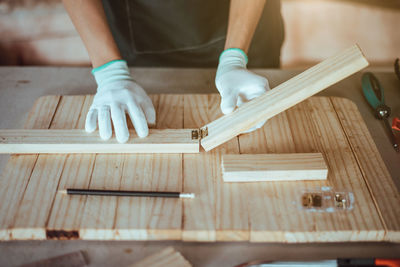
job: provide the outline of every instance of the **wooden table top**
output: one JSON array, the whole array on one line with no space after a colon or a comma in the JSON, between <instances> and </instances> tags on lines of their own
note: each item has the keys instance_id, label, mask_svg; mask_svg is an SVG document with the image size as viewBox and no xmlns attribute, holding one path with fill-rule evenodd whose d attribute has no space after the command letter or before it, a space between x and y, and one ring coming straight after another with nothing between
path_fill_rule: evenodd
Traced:
<instances>
[{"instance_id":1,"label":"wooden table top","mask_svg":"<svg viewBox=\"0 0 400 267\"><path fill-rule=\"evenodd\" d=\"M261 129L235 138L211 151L198 154L149 154L15 155L11 157L3 173L0 191L0 237L3 240L50 239L121 240L241 241L296 243L352 241L400 241L400 201L398 192L356 107L351 101L341 98L313 97L270 119ZM221 156L225 154L250 153L303 153L322 152L328 165L329 173L327 181L269 182L247 183L223 183L221 169ZM157 128L197 128L221 116L219 106L220 98L218 94L200 95L151 95L153 103L157 111ZM92 96L48 96L38 99L28 117L25 128L82 129L86 113L92 101ZM190 200L115 197L71 196L63 195L57 192L67 188L89 188L93 189L181 191L195 193L197 198ZM311 211L302 209L301 199L305 191L320 191L328 188L340 192L347 192L353 196L350 210L327 210Z\"/></svg>"},{"instance_id":2,"label":"wooden table top","mask_svg":"<svg viewBox=\"0 0 400 267\"><path fill-rule=\"evenodd\" d=\"M174 241L154 242L130 241L131 242L100 241L96 242L92 241L64 241L14 241L0 242L0 265L17 265L59 254L65 251L86 250L91 260L96 266L119 265L126 265L158 251L167 246L172 246L178 250L196 266L230 266L255 259L274 260L306 260L329 259L340 257L396 257L399 253L400 247L397 243L374 242L305 243L301 244L228 242L199 243ZM30 109L38 97L45 95L65 95L94 94L96 86L88 67L0 67L0 112L1 116L0 128L18 129L23 127ZM214 85L215 69L135 68L130 69L134 78L150 93L217 93ZM325 96L338 96L348 98L356 104L381 155L396 185L400 189L400 155L394 152L385 131L380 122L376 120L372 111L362 95L360 80L362 73L358 73L318 94ZM386 103L392 108L393 114L400 114L400 84L393 72L393 68L367 68L377 76L385 90ZM255 72L268 78L271 86L275 86L301 72L302 70L289 70L259 69ZM4 169L9 157L5 155L0 155L0 171Z\"/></svg>"}]
</instances>

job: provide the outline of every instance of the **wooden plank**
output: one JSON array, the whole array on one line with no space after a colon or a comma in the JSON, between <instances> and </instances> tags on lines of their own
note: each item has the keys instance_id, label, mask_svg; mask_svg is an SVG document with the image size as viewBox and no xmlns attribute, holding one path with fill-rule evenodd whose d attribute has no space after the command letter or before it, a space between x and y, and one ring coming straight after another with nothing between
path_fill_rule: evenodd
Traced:
<instances>
[{"instance_id":1,"label":"wooden plank","mask_svg":"<svg viewBox=\"0 0 400 267\"><path fill-rule=\"evenodd\" d=\"M47 224L46 234L48 239L75 239L79 238L79 228L82 218L84 208L87 197L85 196L77 196L71 197L64 194L56 194L53 206ZM63 170L58 187L58 190L64 190L68 188L88 188L90 181L96 155L97 154L75 154L73 155L68 155ZM86 115L89 109L93 99L92 95L85 96L85 98L79 119L76 125L76 129L84 129Z\"/></svg>"},{"instance_id":2,"label":"wooden plank","mask_svg":"<svg viewBox=\"0 0 400 267\"><path fill-rule=\"evenodd\" d=\"M130 237L135 238L125 231L130 228L115 228L119 220L119 214L123 208L125 212L133 207L124 206L124 201L118 197L96 196L87 196L80 226L79 227L79 238L89 240L107 240L126 239ZM120 154L97 154L89 186L90 189L100 189L121 190L129 183L127 175L130 174L130 178L137 179L138 177L134 175L136 170L143 170L140 164L144 161L136 162L138 168L132 169L129 159L131 159L136 155ZM156 109L157 107L158 98L153 96L152 99ZM147 155L140 155L138 158L145 160ZM122 207L118 209L119 205L122 200ZM143 171L147 172L148 168ZM136 232L136 237L139 235Z\"/></svg>"},{"instance_id":3,"label":"wooden plank","mask_svg":"<svg viewBox=\"0 0 400 267\"><path fill-rule=\"evenodd\" d=\"M215 208L215 190L214 181L215 175L214 168L214 162L210 156L210 153L202 153L198 154L183 154L183 187L185 192L195 193L196 197L190 201L183 202L183 225L182 240L187 241L216 241ZM208 117L208 95L184 95L184 128L197 128L211 120Z\"/></svg>"},{"instance_id":4,"label":"wooden plank","mask_svg":"<svg viewBox=\"0 0 400 267\"><path fill-rule=\"evenodd\" d=\"M46 239L46 225L50 210L53 204L54 197L56 193L59 181L64 166L66 155L39 155L22 199L17 209L17 212L12 226L11 232L13 239ZM79 118L84 99L84 95L64 98L62 97L53 118L50 128L74 128Z\"/></svg>"},{"instance_id":5,"label":"wooden plank","mask_svg":"<svg viewBox=\"0 0 400 267\"><path fill-rule=\"evenodd\" d=\"M34 104L28 115L27 121L24 125L24 129L47 129L49 128L60 100L62 96L44 96L37 99Z\"/></svg>"},{"instance_id":6,"label":"wooden plank","mask_svg":"<svg viewBox=\"0 0 400 267\"><path fill-rule=\"evenodd\" d=\"M182 201L188 200L177 199L155 198L118 198L117 209L115 221L115 228L118 232L116 239L125 240L180 240L182 228ZM182 154L148 154L136 155L132 154L125 157L123 164L123 172L121 178L121 188L124 190L175 191L182 192ZM159 95L158 107L155 105L157 112L157 128L183 128L183 95Z\"/></svg>"},{"instance_id":7,"label":"wooden plank","mask_svg":"<svg viewBox=\"0 0 400 267\"><path fill-rule=\"evenodd\" d=\"M155 267L188 267L192 266L180 253L176 251L171 247L167 247L159 252L151 255L132 265L129 266L132 267L146 267L150 266Z\"/></svg>"},{"instance_id":8,"label":"wooden plank","mask_svg":"<svg viewBox=\"0 0 400 267\"><path fill-rule=\"evenodd\" d=\"M248 206L250 222L250 242L309 242L310 238L307 235L307 229L314 228L313 218L308 214L298 209L297 202L300 196L300 192L307 187L304 181L290 182L283 181L271 183L247 183L243 184L249 197L247 206ZM240 153L254 154L275 153L287 153L304 152L302 151L296 151L290 125L289 125L286 111L268 120L264 127L254 132L239 136L240 148ZM307 183L316 183L313 181L307 181Z\"/></svg>"},{"instance_id":9,"label":"wooden plank","mask_svg":"<svg viewBox=\"0 0 400 267\"><path fill-rule=\"evenodd\" d=\"M328 172L327 166L321 153L287 153L285 154L253 154L231 155L223 155L222 162L223 178L225 182L249 182L272 181L285 181L308 180L326 180Z\"/></svg>"},{"instance_id":10,"label":"wooden plank","mask_svg":"<svg viewBox=\"0 0 400 267\"><path fill-rule=\"evenodd\" d=\"M385 241L400 242L400 195L397 189L373 140L360 114L356 105L351 101L343 98L331 97L332 102L345 133L348 140L354 153L372 197L378 208L381 217L385 225L386 230Z\"/></svg>"},{"instance_id":11,"label":"wooden plank","mask_svg":"<svg viewBox=\"0 0 400 267\"><path fill-rule=\"evenodd\" d=\"M201 144L206 151L208 151L256 125L256 124L268 119L315 94L335 83L366 67L368 64L357 45L355 45L337 55L330 58L311 68L278 86L259 97L251 101L244 104L233 112L209 123L202 126L208 130L208 135L201 140Z\"/></svg>"},{"instance_id":12,"label":"wooden plank","mask_svg":"<svg viewBox=\"0 0 400 267\"><path fill-rule=\"evenodd\" d=\"M117 238L118 232L114 227L117 209L117 197L95 196L85 196L84 206L78 229L79 238L91 240L112 240ZM89 179L82 177L87 183L87 188L94 189L102 189L119 190L121 186L121 177L123 173L123 165L127 155L117 154L98 154L96 157L92 172ZM154 106L158 103L158 97L151 96Z\"/></svg>"},{"instance_id":13,"label":"wooden plank","mask_svg":"<svg viewBox=\"0 0 400 267\"><path fill-rule=\"evenodd\" d=\"M262 129L252 134L239 136L241 153L289 153L300 152L305 153L322 151L330 169L327 181L299 181L295 183L289 182L246 184L249 195L253 195L248 202L251 229L250 238L251 242L291 242L289 243L381 240L383 236L381 224L375 208L368 199L368 194L364 185L358 168L346 142L334 111L323 103L309 102L316 98L312 98L270 119ZM307 212L299 207L300 197L304 191L315 190L325 190L329 188L336 190L348 190L354 194L355 200L353 210L345 212ZM254 136L261 130L265 133L264 139ZM254 141L255 137L262 141L256 146Z\"/></svg>"},{"instance_id":14,"label":"wooden plank","mask_svg":"<svg viewBox=\"0 0 400 267\"><path fill-rule=\"evenodd\" d=\"M330 173L328 179L332 188L338 191L344 190L350 192L354 195L354 203L351 212L346 212L346 216L335 215L333 221L336 227L332 230L327 223L318 228L319 232L331 232L331 238L336 240L343 239L343 241L378 241L383 240L384 234L384 227L378 212L372 200L355 157L350 148L350 145L342 128L332 104L328 98L316 97L306 101L311 109L311 116L314 126L318 133L319 139L323 147L325 158L330 169Z\"/></svg>"},{"instance_id":15,"label":"wooden plank","mask_svg":"<svg viewBox=\"0 0 400 267\"><path fill-rule=\"evenodd\" d=\"M184 154L184 189L188 192L195 192L196 198L190 201L184 203L184 226L182 239L188 241L236 241L249 239L247 209L246 203L244 195L238 186L233 184L229 185L222 182L222 175L220 163L222 155L226 153L239 153L238 142L234 139L215 150L197 155ZM193 96L185 96L185 119L184 123L185 127L197 127L202 123L212 120L221 115L219 106L220 98L218 95L197 95Z\"/></svg>"},{"instance_id":16,"label":"wooden plank","mask_svg":"<svg viewBox=\"0 0 400 267\"><path fill-rule=\"evenodd\" d=\"M94 240L114 240L117 235L116 231L114 228L114 223L117 206L117 197L99 196L87 196L79 229L79 236L81 239ZM97 154L89 186L90 189L97 189L120 190L121 184L121 178L124 159L126 155L120 154Z\"/></svg>"},{"instance_id":17,"label":"wooden plank","mask_svg":"<svg viewBox=\"0 0 400 267\"><path fill-rule=\"evenodd\" d=\"M249 228L247 202L247 196L239 184L228 184L223 182L221 164L222 156L226 154L239 154L239 144L237 138L234 138L210 152L206 152L211 156L213 161L212 165L214 170L212 178L214 181L215 190L216 226L216 237L217 241L245 241L249 240ZM220 109L220 96L217 94L208 95L208 116L211 121L223 115Z\"/></svg>"},{"instance_id":18,"label":"wooden plank","mask_svg":"<svg viewBox=\"0 0 400 267\"><path fill-rule=\"evenodd\" d=\"M22 198L37 160L37 155L12 155L4 169L0 177L0 204L0 240L8 240L12 238L9 228L12 224L18 205ZM26 128L48 128L52 120L60 99L60 96L46 96L37 99L28 116L28 118L24 126Z\"/></svg>"},{"instance_id":19,"label":"wooden plank","mask_svg":"<svg viewBox=\"0 0 400 267\"><path fill-rule=\"evenodd\" d=\"M73 153L195 153L199 152L199 140L192 139L192 129L164 129L162 130L152 129L146 138L139 138L134 131L129 132L131 137L127 142L122 144L117 142L116 138L106 141L101 140L98 134L87 134L85 130L71 129L65 129L61 130L0 130L0 153L10 154L15 153L21 154L44 153L70 154Z\"/></svg>"}]
</instances>

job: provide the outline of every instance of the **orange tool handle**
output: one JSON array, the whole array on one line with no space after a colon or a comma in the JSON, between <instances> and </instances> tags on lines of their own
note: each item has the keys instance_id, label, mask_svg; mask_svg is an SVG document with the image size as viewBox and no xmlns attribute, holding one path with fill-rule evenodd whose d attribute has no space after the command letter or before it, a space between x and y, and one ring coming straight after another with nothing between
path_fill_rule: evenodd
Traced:
<instances>
[{"instance_id":1,"label":"orange tool handle","mask_svg":"<svg viewBox=\"0 0 400 267\"><path fill-rule=\"evenodd\" d=\"M397 267L400 267L400 259L375 259L375 265L378 266Z\"/></svg>"},{"instance_id":2,"label":"orange tool handle","mask_svg":"<svg viewBox=\"0 0 400 267\"><path fill-rule=\"evenodd\" d=\"M392 123L392 129L398 131L400 131L400 119L396 117L394 117Z\"/></svg>"}]
</instances>

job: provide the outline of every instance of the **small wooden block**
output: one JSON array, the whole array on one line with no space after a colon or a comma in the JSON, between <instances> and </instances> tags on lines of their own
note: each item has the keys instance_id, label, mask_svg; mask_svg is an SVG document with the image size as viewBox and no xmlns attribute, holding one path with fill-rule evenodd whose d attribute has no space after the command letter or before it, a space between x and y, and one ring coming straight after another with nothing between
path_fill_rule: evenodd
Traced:
<instances>
[{"instance_id":1,"label":"small wooden block","mask_svg":"<svg viewBox=\"0 0 400 267\"><path fill-rule=\"evenodd\" d=\"M272 181L285 181L308 180L327 180L328 169L322 154L320 153L287 153L285 154L231 154L223 155L222 161L223 179L226 182L249 182Z\"/></svg>"},{"instance_id":2,"label":"small wooden block","mask_svg":"<svg viewBox=\"0 0 400 267\"><path fill-rule=\"evenodd\" d=\"M118 143L115 138L106 141L102 140L97 133L90 134L82 130L73 129L69 130L49 129L27 130L24 129L20 130L0 130L0 153L11 154L26 154L49 153L63 154L66 153L199 153L199 140L192 138L192 129L151 129L149 135L144 138L139 138L132 130L128 142L124 143Z\"/></svg>"},{"instance_id":3,"label":"small wooden block","mask_svg":"<svg viewBox=\"0 0 400 267\"><path fill-rule=\"evenodd\" d=\"M132 267L145 267L149 266L156 267L190 267L192 266L180 253L176 251L171 247L168 247L157 253L151 255L138 262L133 265L129 266Z\"/></svg>"}]
</instances>

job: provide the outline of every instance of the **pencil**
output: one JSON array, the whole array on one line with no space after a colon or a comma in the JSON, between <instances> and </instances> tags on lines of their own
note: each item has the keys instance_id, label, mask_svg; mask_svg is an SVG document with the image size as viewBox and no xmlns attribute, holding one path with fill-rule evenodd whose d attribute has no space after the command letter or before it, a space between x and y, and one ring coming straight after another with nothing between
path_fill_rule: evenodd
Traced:
<instances>
[{"instance_id":1,"label":"pencil","mask_svg":"<svg viewBox=\"0 0 400 267\"><path fill-rule=\"evenodd\" d=\"M119 196L142 197L154 197L175 198L193 198L195 197L194 193L169 192L142 191L131 191L109 190L86 189L72 189L71 188L64 190L59 190L59 192L63 194L74 195L86 195L109 196Z\"/></svg>"}]
</instances>

